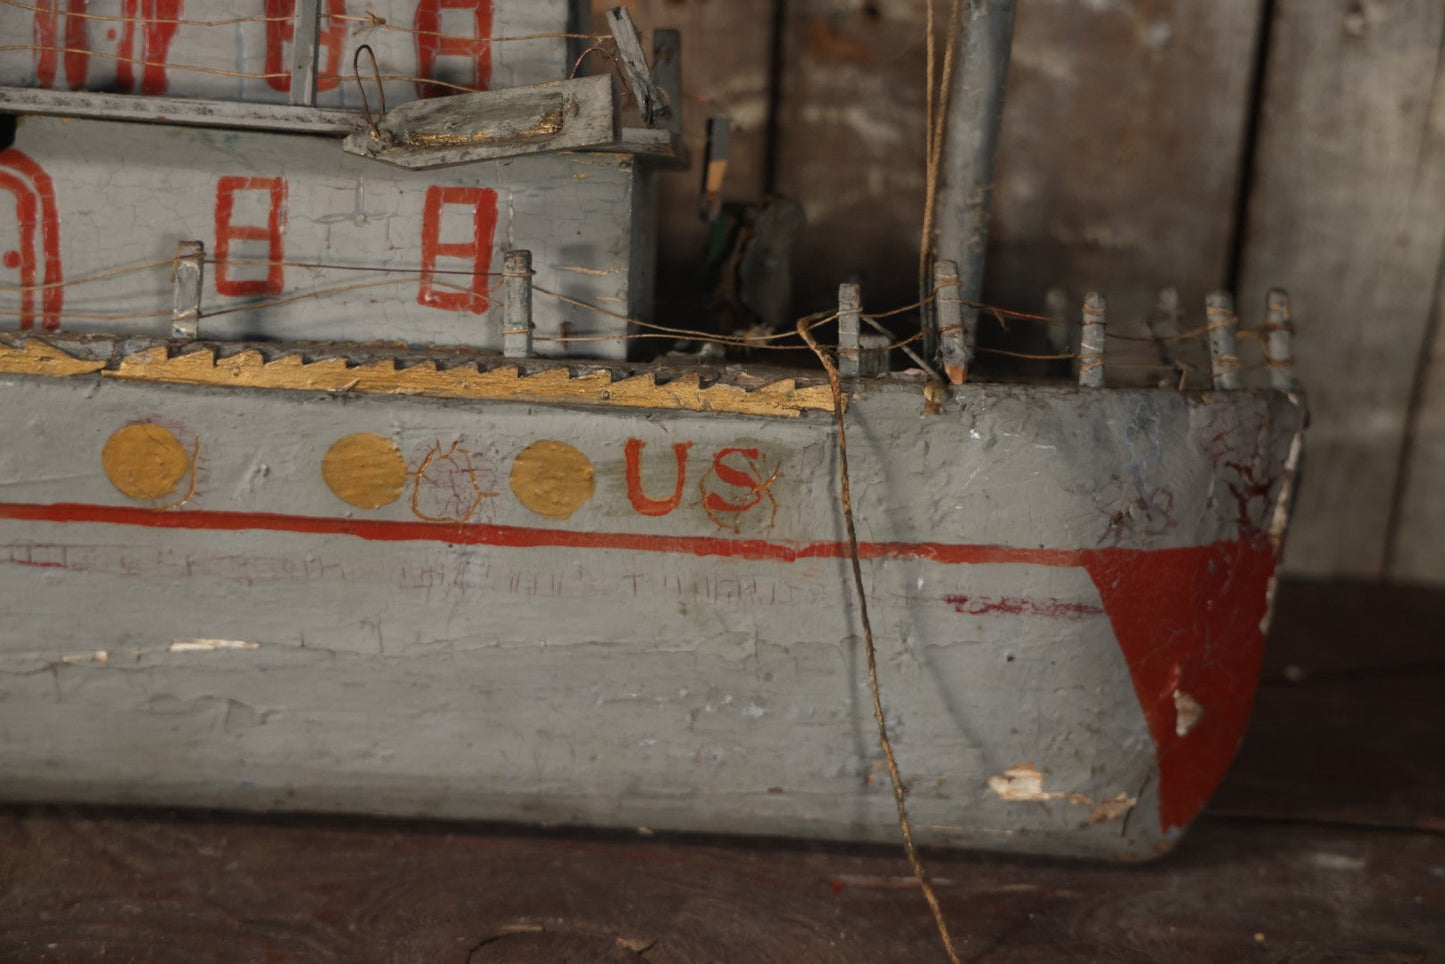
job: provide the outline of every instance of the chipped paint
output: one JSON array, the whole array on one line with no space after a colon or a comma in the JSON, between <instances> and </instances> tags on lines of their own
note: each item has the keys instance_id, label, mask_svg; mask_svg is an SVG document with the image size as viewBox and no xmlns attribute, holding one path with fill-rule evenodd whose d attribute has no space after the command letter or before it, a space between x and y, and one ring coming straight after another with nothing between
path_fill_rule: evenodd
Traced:
<instances>
[{"instance_id":1,"label":"chipped paint","mask_svg":"<svg viewBox=\"0 0 1445 964\"><path fill-rule=\"evenodd\" d=\"M1002 799L1012 801L1031 801L1055 799L1065 796L1063 792L1045 792L1042 788L1042 773L1035 765L1027 763L1010 766L1003 774L989 777L987 782L991 790Z\"/></svg>"},{"instance_id":2,"label":"chipped paint","mask_svg":"<svg viewBox=\"0 0 1445 964\"><path fill-rule=\"evenodd\" d=\"M1303 448L1303 430L1293 435L1281 476L1279 492L1268 526L1267 533L1270 543L1278 554L1282 549L1293 505L1294 490L1298 477ZM1299 396L1292 394L1290 398L1303 407L1303 399Z\"/></svg>"},{"instance_id":3,"label":"chipped paint","mask_svg":"<svg viewBox=\"0 0 1445 964\"><path fill-rule=\"evenodd\" d=\"M1062 800L1071 806L1086 806L1090 808L1089 825L1105 822L1125 816L1138 802L1138 798L1122 792L1100 800L1078 792L1048 791L1043 790L1043 774L1032 762L1012 765L1002 774L988 777L988 786L1000 799L1015 802Z\"/></svg>"},{"instance_id":4,"label":"chipped paint","mask_svg":"<svg viewBox=\"0 0 1445 964\"><path fill-rule=\"evenodd\" d=\"M109 660L109 653L105 650L96 650L89 652L64 655L60 656L60 663L66 665L73 665L87 663L107 664Z\"/></svg>"},{"instance_id":5,"label":"chipped paint","mask_svg":"<svg viewBox=\"0 0 1445 964\"><path fill-rule=\"evenodd\" d=\"M237 640L199 638L186 640L173 640L168 647L168 651L173 653L194 652L212 652L226 650L256 650L260 648L260 643Z\"/></svg>"},{"instance_id":6,"label":"chipped paint","mask_svg":"<svg viewBox=\"0 0 1445 964\"><path fill-rule=\"evenodd\" d=\"M837 525L831 424L819 417L764 424L749 417L648 417L642 411L571 406L409 403L392 397L202 390L116 379L9 376L15 414L0 457L3 578L27 604L0 645L1 721L37 747L64 746L63 766L101 794L163 804L273 807L280 779L306 809L394 812L427 793L429 815L524 821L564 810L580 823L875 840L896 835L876 745L866 739L855 613L835 593L850 552ZM919 841L1098 856L1152 856L1176 840L1239 742L1261 639L1257 627L1274 556L1262 533L1273 504L1254 499L1244 529L1232 504L1210 499L1234 471L1208 457L1207 441L1222 433L1275 479L1295 424L1288 400L1275 393L1220 397L1111 391L1092 396L1006 385L969 384L945 403L945 417L919 418L916 379L870 382L853 403L862 430L850 436L864 528L858 551L877 618L901 629L885 665L934 680L893 709L914 785ZM203 484L185 509L164 513L113 492L98 459L107 436L125 423L178 409L184 398L184 424L163 421L183 443L202 438ZM1134 442L1119 427L1145 402L1154 408L1163 458L1139 459L1137 487L1174 492L1179 526L1096 545L1094 493ZM578 447L595 467L595 494L566 523L535 515L507 487L514 457L539 438ZM339 438L372 431L395 442L411 472L398 500L373 514L338 501L322 480L322 457ZM263 356L352 357L350 377L378 348L256 345ZM80 356L118 360L150 342L39 338ZM959 701L976 693L1005 693L1044 729ZM174 732L157 710L194 717L179 754L136 756ZM24 793L53 779L54 764L21 760L5 782ZM1000 490L1029 486L1031 529L995 509ZM1187 738L1175 735L1176 688L1208 709ZM1104 610L1086 620L1041 620L1038 604L1058 600ZM705 496L744 507L742 533L717 528ZM441 739L476 727L463 717L483 699L487 740ZM133 734L165 726L164 736L115 744L99 737L117 723ZM59 655L106 649L111 663L59 664ZM712 473L706 494L697 485L719 458L746 482ZM518 766L545 795L513 793ZM77 629L71 642L54 639L55 612ZM57 699L105 713L46 712ZM761 487L776 471L777 517ZM724 776L733 793L696 793ZM978 754L958 753L961 724ZM365 759L363 770L339 769L334 759ZM941 470L949 495L928 483Z\"/></svg>"},{"instance_id":7,"label":"chipped paint","mask_svg":"<svg viewBox=\"0 0 1445 964\"><path fill-rule=\"evenodd\" d=\"M1124 816L1139 802L1137 797L1121 792L1111 797L1096 801L1089 801L1085 799L1075 800L1080 795L1070 794L1070 803L1088 804L1092 808L1088 823L1093 824L1110 821Z\"/></svg>"},{"instance_id":8,"label":"chipped paint","mask_svg":"<svg viewBox=\"0 0 1445 964\"><path fill-rule=\"evenodd\" d=\"M1175 731L1177 736L1182 737L1187 735L1198 724L1204 713L1204 707L1193 697L1183 690L1175 689L1173 693L1173 700L1175 708Z\"/></svg>"}]
</instances>

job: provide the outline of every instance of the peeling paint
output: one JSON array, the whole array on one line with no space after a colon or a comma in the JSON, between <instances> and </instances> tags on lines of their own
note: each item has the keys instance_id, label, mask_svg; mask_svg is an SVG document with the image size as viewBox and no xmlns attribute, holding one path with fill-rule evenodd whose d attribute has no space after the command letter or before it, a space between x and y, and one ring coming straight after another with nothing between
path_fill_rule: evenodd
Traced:
<instances>
[{"instance_id":1,"label":"peeling paint","mask_svg":"<svg viewBox=\"0 0 1445 964\"><path fill-rule=\"evenodd\" d=\"M1076 802L1082 804L1088 802L1092 809L1088 823L1092 825L1117 819L1127 814L1139 802L1137 797L1121 792L1114 796L1097 801L1090 801L1080 800ZM1070 803L1076 803L1074 797L1080 795L1070 795Z\"/></svg>"},{"instance_id":2,"label":"peeling paint","mask_svg":"<svg viewBox=\"0 0 1445 964\"><path fill-rule=\"evenodd\" d=\"M1043 774L1032 762L1012 765L1002 774L990 777L987 782L991 790L1002 799L1015 802L1062 800L1071 806L1086 806L1092 809L1088 821L1090 825L1120 818L1138 804L1138 798L1123 792L1098 800L1088 795L1076 792L1048 791L1043 790Z\"/></svg>"},{"instance_id":3,"label":"peeling paint","mask_svg":"<svg viewBox=\"0 0 1445 964\"><path fill-rule=\"evenodd\" d=\"M60 664L71 665L89 662L94 663L105 664L109 663L109 653L105 650L97 650L78 654L61 655Z\"/></svg>"},{"instance_id":4,"label":"peeling paint","mask_svg":"<svg viewBox=\"0 0 1445 964\"><path fill-rule=\"evenodd\" d=\"M1194 697L1180 689L1174 689L1173 698L1176 714L1175 730L1177 735L1181 737L1185 736L1198 724L1204 713L1204 708Z\"/></svg>"},{"instance_id":5,"label":"peeling paint","mask_svg":"<svg viewBox=\"0 0 1445 964\"><path fill-rule=\"evenodd\" d=\"M835 518L834 449L827 419L655 418L617 408L433 404L372 395L310 398L248 390L200 391L90 375L78 378L4 377L16 404L0 478L35 477L5 491L0 565L22 606L0 647L0 725L32 753L6 769L6 785L26 792L54 778L54 754L89 787L142 802L272 807L284 785L289 808L395 812L424 795L430 815L524 821L562 814L579 823L874 840L894 837L886 773L870 733L855 610L840 603L835 584L849 557ZM1207 501L1227 470L1205 458L1200 436L1258 447L1258 423L1290 431L1294 411L1280 395L1201 399L1157 393L1161 461L1140 457L1138 486L1174 491L1179 527L1097 548L1092 490L1079 470L1125 442L1090 429L1124 424L1143 396L974 384L946 403L967 413L919 423L916 383L882 381L860 387L852 405L869 429L852 438L869 598L904 640L882 668L912 693L889 713L909 747L920 841L1096 856L1149 856L1173 843L1238 742L1259 650L1255 632L1273 555L1260 534L1271 506L1255 499L1249 536L1239 536L1234 504ZM194 505L169 514L126 503L91 456L88 477L49 478L128 421L174 410L180 401L209 461ZM393 439L417 481L438 480L446 453L479 452L492 477L451 470L462 492L452 509L450 479L414 503L432 518L467 518L476 490L501 490L483 521L428 523L415 517L411 487L374 517L335 499L319 469L334 440L364 431ZM510 459L538 437L577 445L595 465L595 496L565 525L537 519L508 489ZM713 493L743 505L777 465L778 512L771 530L721 533L700 506L699 475L719 450L757 447L766 472ZM677 490L679 445L688 474L673 515L642 514L628 497L625 446L636 438L641 495L666 505ZM1208 710L1205 725L1177 738L1174 692L1181 688ZM1087 623L1039 620L1050 600L1104 609ZM75 346L115 365L143 342L124 340ZM1249 461L1275 473L1289 440L1268 435L1271 455ZM993 509L1011 488L1030 510L1025 521ZM946 497L918 483L937 467L952 480ZM991 712L997 698L1027 710L1035 727L1017 727L1017 713ZM272 470L241 502L230 497L261 465ZM769 375L726 374L743 392ZM766 496L754 511L759 529L773 518ZM78 635L55 641L56 612ZM348 348L364 366L384 348ZM129 737L120 748L105 736L119 724ZM82 653L103 648L110 663L85 662ZM959 466L958 445L979 450ZM262 361L294 349L270 345Z\"/></svg>"},{"instance_id":6,"label":"peeling paint","mask_svg":"<svg viewBox=\"0 0 1445 964\"><path fill-rule=\"evenodd\" d=\"M1042 772L1032 764L1017 764L1008 768L1003 774L989 777L987 782L991 790L1002 799L1013 801L1024 801L1045 800L1059 798L1065 795L1061 792L1045 793L1042 788Z\"/></svg>"},{"instance_id":7,"label":"peeling paint","mask_svg":"<svg viewBox=\"0 0 1445 964\"><path fill-rule=\"evenodd\" d=\"M212 652L220 650L255 650L260 648L260 643L236 640L199 638L187 640L173 640L168 647L168 652Z\"/></svg>"}]
</instances>

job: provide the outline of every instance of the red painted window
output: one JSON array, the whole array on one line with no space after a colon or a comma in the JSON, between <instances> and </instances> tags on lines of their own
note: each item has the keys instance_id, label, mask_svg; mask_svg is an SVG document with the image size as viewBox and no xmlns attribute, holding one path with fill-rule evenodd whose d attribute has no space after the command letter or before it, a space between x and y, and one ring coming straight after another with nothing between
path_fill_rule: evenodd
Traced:
<instances>
[{"instance_id":1,"label":"red painted window","mask_svg":"<svg viewBox=\"0 0 1445 964\"><path fill-rule=\"evenodd\" d=\"M136 87L134 76L138 68L141 76L140 92L147 95L162 95L168 90L167 65L170 47L175 38L179 26L176 22L182 11L182 0L126 0L124 8L126 20L121 38L116 71L116 85L118 89L135 91ZM142 43L136 44L137 22L141 24Z\"/></svg>"},{"instance_id":2,"label":"red painted window","mask_svg":"<svg viewBox=\"0 0 1445 964\"><path fill-rule=\"evenodd\" d=\"M111 21L87 19L88 0L64 0L64 12L60 8L62 0L42 0L35 13L33 30L38 48L37 81L41 87L54 88L59 61L63 58L65 85L72 89L86 88L92 50L91 23L104 27L107 40L117 40L114 88L123 92L135 92L139 75L139 92L149 95L163 95L168 89L167 65L171 45L177 35L183 0L124 0L121 11L123 24L118 33ZM63 15L65 20L62 37L60 19Z\"/></svg>"},{"instance_id":3,"label":"red painted window","mask_svg":"<svg viewBox=\"0 0 1445 964\"><path fill-rule=\"evenodd\" d=\"M86 14L87 0L66 0L64 13L60 8L61 0L40 0L34 19L33 32L38 48L36 66L38 85L47 89L55 87L57 69L63 56L66 87L79 90L85 86L89 60L89 37L87 21L81 14ZM62 15L65 19L63 36L60 21Z\"/></svg>"},{"instance_id":4,"label":"red painted window","mask_svg":"<svg viewBox=\"0 0 1445 964\"><path fill-rule=\"evenodd\" d=\"M38 163L12 147L0 152L0 193L12 195L15 220L12 234L9 223L0 227L0 278L19 287L19 329L32 329L38 312L46 330L59 330L64 293L59 237L60 224L53 182ZM0 214L9 205L0 204Z\"/></svg>"},{"instance_id":5,"label":"red painted window","mask_svg":"<svg viewBox=\"0 0 1445 964\"><path fill-rule=\"evenodd\" d=\"M497 214L497 195L495 190L471 187L433 187L428 188L423 218L421 270L417 303L431 307L483 314L489 307L488 284ZM451 240L458 234L465 234L465 240Z\"/></svg>"},{"instance_id":6,"label":"red painted window","mask_svg":"<svg viewBox=\"0 0 1445 964\"><path fill-rule=\"evenodd\" d=\"M215 216L215 286L218 294L239 296L279 294L284 288L284 242L286 183L283 178L253 178L229 176L218 180Z\"/></svg>"},{"instance_id":7,"label":"red painted window","mask_svg":"<svg viewBox=\"0 0 1445 964\"><path fill-rule=\"evenodd\" d=\"M418 72L421 77L440 79L476 89L487 89L490 83L491 61L492 0L419 0L414 19ZM456 93L456 88L435 84L418 83L417 90L420 97L433 97ZM438 58L459 58L465 65L461 74L439 73Z\"/></svg>"},{"instance_id":8,"label":"red painted window","mask_svg":"<svg viewBox=\"0 0 1445 964\"><path fill-rule=\"evenodd\" d=\"M278 91L289 92L291 85L291 46L294 41L294 13L296 0L266 0L265 15L269 18L266 27L266 51L264 72L269 75L266 79L269 86ZM320 52L316 89L320 91L334 90L340 85L341 57L347 45L347 21L341 18L345 15L345 0L328 0L327 10L328 16L324 17L318 33Z\"/></svg>"}]
</instances>

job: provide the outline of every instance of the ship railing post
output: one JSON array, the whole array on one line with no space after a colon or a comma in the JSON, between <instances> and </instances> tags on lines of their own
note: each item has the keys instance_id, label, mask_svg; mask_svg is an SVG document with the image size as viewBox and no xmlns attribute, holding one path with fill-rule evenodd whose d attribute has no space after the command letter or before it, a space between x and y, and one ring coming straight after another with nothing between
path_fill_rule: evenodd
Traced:
<instances>
[{"instance_id":1,"label":"ship railing post","mask_svg":"<svg viewBox=\"0 0 1445 964\"><path fill-rule=\"evenodd\" d=\"M935 314L940 345L940 361L950 382L958 386L965 381L972 357L963 309L961 289L957 262L941 259L935 262L933 274Z\"/></svg>"},{"instance_id":2,"label":"ship railing post","mask_svg":"<svg viewBox=\"0 0 1445 964\"><path fill-rule=\"evenodd\" d=\"M172 276L174 293L172 319L172 337L180 339L195 339L199 337L199 321L201 310L205 247L202 241L182 241L177 243L177 250L173 265Z\"/></svg>"},{"instance_id":3,"label":"ship railing post","mask_svg":"<svg viewBox=\"0 0 1445 964\"><path fill-rule=\"evenodd\" d=\"M1272 387L1283 392L1294 392L1297 387L1294 370L1293 339L1294 330L1289 296L1284 289L1273 288L1267 294L1265 331L1267 335L1266 348L1266 362L1269 369Z\"/></svg>"},{"instance_id":4,"label":"ship railing post","mask_svg":"<svg viewBox=\"0 0 1445 964\"><path fill-rule=\"evenodd\" d=\"M1231 295L1223 291L1218 291L1206 296L1206 317L1213 383L1216 390L1239 390L1242 386L1241 368L1237 345L1238 320Z\"/></svg>"},{"instance_id":5,"label":"ship railing post","mask_svg":"<svg viewBox=\"0 0 1445 964\"><path fill-rule=\"evenodd\" d=\"M289 99L292 105L316 106L320 0L294 0L292 53L291 57Z\"/></svg>"},{"instance_id":6,"label":"ship railing post","mask_svg":"<svg viewBox=\"0 0 1445 964\"><path fill-rule=\"evenodd\" d=\"M860 373L860 339L861 295L860 286L851 282L839 285L838 302L838 372L842 378L856 378Z\"/></svg>"},{"instance_id":7,"label":"ship railing post","mask_svg":"<svg viewBox=\"0 0 1445 964\"><path fill-rule=\"evenodd\" d=\"M532 253L528 250L512 250L505 253L503 276L504 283L505 317L503 331L503 353L505 357L529 357L532 353L533 330L532 315Z\"/></svg>"},{"instance_id":8,"label":"ship railing post","mask_svg":"<svg viewBox=\"0 0 1445 964\"><path fill-rule=\"evenodd\" d=\"M1096 292L1091 292L1086 295L1083 308L1078 375L1080 387L1103 388L1105 383L1106 306L1105 298Z\"/></svg>"}]
</instances>

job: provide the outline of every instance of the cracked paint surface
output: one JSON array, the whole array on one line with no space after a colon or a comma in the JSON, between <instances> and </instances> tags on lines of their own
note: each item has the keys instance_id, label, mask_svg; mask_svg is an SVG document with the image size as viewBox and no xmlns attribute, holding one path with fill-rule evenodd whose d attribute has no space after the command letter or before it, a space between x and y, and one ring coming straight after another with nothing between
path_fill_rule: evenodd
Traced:
<instances>
[{"instance_id":1,"label":"cracked paint surface","mask_svg":"<svg viewBox=\"0 0 1445 964\"><path fill-rule=\"evenodd\" d=\"M897 818L877 758L855 614L839 591L849 565L835 516L832 436L826 416L776 420L356 397L336 398L1 374L0 383L43 434L9 433L0 449L0 568L25 604L0 622L0 722L11 736L5 762L12 795L272 806L892 840ZM1134 442L1107 434L1118 406L1142 399L990 386L965 388L936 416L919 418L916 386L861 393L849 408L862 561L878 630L883 694L923 838L937 843L1118 856L1153 854L1177 837L1222 774L1249 714L1273 553L1265 532L1274 511L1268 495L1239 505L1215 499L1247 464L1263 480L1286 461L1290 438L1259 435L1261 420L1288 427L1292 409L1282 399L1154 397L1165 458L1139 455L1138 484L1172 491L1176 526L1123 525L1098 546L1100 513L1126 509L1131 492L1081 484ZM205 469L188 504L165 512L125 503L98 462L106 438L142 413L178 409L204 444ZM328 446L357 431L385 435L436 492L359 510L338 500L319 470ZM565 520L534 515L505 485L513 459L539 437L566 442L592 464L594 493ZM703 505L709 493L751 507L742 533L718 526ZM56 437L91 457L89 472L41 472ZM749 483L698 489L720 452L752 450L760 457L722 456ZM1255 440L1216 463L1204 441L1222 431ZM1206 710L1183 735L1176 693L1186 693ZM1003 498L1028 504L1027 514L996 511Z\"/></svg>"}]
</instances>

